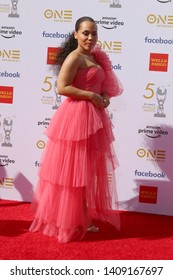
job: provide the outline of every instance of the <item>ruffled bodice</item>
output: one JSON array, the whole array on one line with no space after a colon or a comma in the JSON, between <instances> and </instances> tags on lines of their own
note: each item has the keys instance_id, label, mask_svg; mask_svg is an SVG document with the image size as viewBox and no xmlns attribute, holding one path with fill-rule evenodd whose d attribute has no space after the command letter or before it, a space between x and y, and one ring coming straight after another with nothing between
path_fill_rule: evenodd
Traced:
<instances>
[{"instance_id":1,"label":"ruffled bodice","mask_svg":"<svg viewBox=\"0 0 173 280\"><path fill-rule=\"evenodd\" d=\"M98 94L101 94L102 92L102 84L105 78L105 74L104 70L100 67L90 67L88 68L84 68L79 70L76 76L74 81L73 81L72 85L83 90L87 90L92 91Z\"/></svg>"},{"instance_id":2,"label":"ruffled bodice","mask_svg":"<svg viewBox=\"0 0 173 280\"><path fill-rule=\"evenodd\" d=\"M78 141L83 139L87 139L90 135L94 134L100 129L104 128L113 139L110 121L108 115L107 110L98 108L94 106L92 102L88 100L80 100L68 97L64 101L54 115L48 128L46 131L47 136L54 139L58 140L62 139L68 141ZM94 92L98 94L102 94L102 83L105 78L105 73L103 69L99 67L93 67L89 68L80 69L73 83L74 86L84 90L89 90Z\"/></svg>"},{"instance_id":3,"label":"ruffled bodice","mask_svg":"<svg viewBox=\"0 0 173 280\"><path fill-rule=\"evenodd\" d=\"M106 54L106 53L101 50L100 46L97 45L92 52L92 56L93 54L95 61L96 61L100 67L92 67L80 69L77 74L74 81L73 81L72 85L81 89L86 90L92 91L98 94L100 94L106 92L109 96L110 98L113 97L120 95L123 91L123 87L120 81L112 69L111 62Z\"/></svg>"}]
</instances>

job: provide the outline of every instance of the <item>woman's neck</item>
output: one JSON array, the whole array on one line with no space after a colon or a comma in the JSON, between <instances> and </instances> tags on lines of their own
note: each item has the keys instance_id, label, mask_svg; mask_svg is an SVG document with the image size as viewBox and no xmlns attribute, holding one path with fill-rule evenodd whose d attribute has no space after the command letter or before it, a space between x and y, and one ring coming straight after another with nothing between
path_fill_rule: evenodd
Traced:
<instances>
[{"instance_id":1,"label":"woman's neck","mask_svg":"<svg viewBox=\"0 0 173 280\"><path fill-rule=\"evenodd\" d=\"M93 56L92 55L91 51L85 51L87 50L77 48L76 50L79 54L89 57Z\"/></svg>"}]
</instances>

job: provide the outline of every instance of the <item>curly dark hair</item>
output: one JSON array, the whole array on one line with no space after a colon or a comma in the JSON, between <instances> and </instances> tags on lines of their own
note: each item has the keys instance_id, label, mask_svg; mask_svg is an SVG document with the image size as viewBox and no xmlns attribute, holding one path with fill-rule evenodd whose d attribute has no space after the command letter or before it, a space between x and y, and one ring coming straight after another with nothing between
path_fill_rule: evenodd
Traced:
<instances>
[{"instance_id":1,"label":"curly dark hair","mask_svg":"<svg viewBox=\"0 0 173 280\"><path fill-rule=\"evenodd\" d=\"M61 49L57 55L56 59L54 64L57 65L61 66L66 58L69 54L70 53L77 48L78 44L76 39L74 37L74 31L70 33L70 34L67 38L61 45ZM93 18L87 16L83 16L76 21L75 26L75 30L77 33L80 27L80 24L85 21L95 22Z\"/></svg>"}]
</instances>

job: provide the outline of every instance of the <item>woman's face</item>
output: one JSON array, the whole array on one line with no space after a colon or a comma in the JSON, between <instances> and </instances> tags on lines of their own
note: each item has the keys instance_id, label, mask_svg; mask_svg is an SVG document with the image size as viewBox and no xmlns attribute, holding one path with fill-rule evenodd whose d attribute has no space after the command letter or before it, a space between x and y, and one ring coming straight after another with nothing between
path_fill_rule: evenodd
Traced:
<instances>
[{"instance_id":1,"label":"woman's face","mask_svg":"<svg viewBox=\"0 0 173 280\"><path fill-rule=\"evenodd\" d=\"M80 27L78 31L74 33L74 38L78 40L78 47L82 52L87 53L91 52L91 51L94 47L97 42L98 39L97 28L96 24L93 22L87 21L85 21L80 24Z\"/></svg>"}]
</instances>

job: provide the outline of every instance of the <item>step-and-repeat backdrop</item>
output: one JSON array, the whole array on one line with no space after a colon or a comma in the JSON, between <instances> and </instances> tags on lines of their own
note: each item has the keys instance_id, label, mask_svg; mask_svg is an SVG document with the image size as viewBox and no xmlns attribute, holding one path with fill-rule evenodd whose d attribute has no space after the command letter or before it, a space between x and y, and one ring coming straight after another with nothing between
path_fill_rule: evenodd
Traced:
<instances>
[{"instance_id":1,"label":"step-and-repeat backdrop","mask_svg":"<svg viewBox=\"0 0 173 280\"><path fill-rule=\"evenodd\" d=\"M173 1L169 0L89 0L57 1L53 0L45 1L0 0L0 157L0 198L4 199L24 201L31 201L37 180L37 174L41 156L47 139L44 132L49 123L52 116L63 101L63 97L58 95L56 82L57 78L51 68L53 59L62 42L73 30L76 20L80 17L86 15L93 17L97 22L99 34L99 43L104 51L108 54L112 62L112 67L120 79L124 87L123 95L112 99L109 109L110 117L114 126L114 133L116 138L115 147L119 161L119 166L116 172L117 184L120 206L123 210L173 215L173 146L172 142L173 136L173 98L172 94L173 72ZM111 180L111 173L108 178Z\"/></svg>"}]
</instances>

